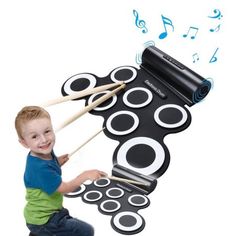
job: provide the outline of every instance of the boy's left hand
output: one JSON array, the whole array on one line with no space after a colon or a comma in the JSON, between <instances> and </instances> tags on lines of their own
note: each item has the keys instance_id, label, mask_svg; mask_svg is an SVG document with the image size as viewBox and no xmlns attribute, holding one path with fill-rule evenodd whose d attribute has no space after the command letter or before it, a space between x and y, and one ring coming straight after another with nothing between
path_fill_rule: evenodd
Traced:
<instances>
[{"instance_id":1,"label":"boy's left hand","mask_svg":"<svg viewBox=\"0 0 236 236\"><path fill-rule=\"evenodd\" d=\"M60 165L61 166L65 164L69 159L68 154L63 154L65 155L62 155L58 157L58 161Z\"/></svg>"}]
</instances>

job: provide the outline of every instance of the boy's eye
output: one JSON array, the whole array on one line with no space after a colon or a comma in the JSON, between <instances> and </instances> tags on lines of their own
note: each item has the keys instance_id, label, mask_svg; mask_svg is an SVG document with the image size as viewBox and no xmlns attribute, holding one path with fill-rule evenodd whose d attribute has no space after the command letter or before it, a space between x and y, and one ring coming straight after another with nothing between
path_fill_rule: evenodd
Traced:
<instances>
[{"instance_id":1,"label":"boy's eye","mask_svg":"<svg viewBox=\"0 0 236 236\"><path fill-rule=\"evenodd\" d=\"M36 139L37 137L37 135L33 135L32 138L32 139Z\"/></svg>"},{"instance_id":2,"label":"boy's eye","mask_svg":"<svg viewBox=\"0 0 236 236\"><path fill-rule=\"evenodd\" d=\"M51 130L46 130L45 133L50 133Z\"/></svg>"}]
</instances>

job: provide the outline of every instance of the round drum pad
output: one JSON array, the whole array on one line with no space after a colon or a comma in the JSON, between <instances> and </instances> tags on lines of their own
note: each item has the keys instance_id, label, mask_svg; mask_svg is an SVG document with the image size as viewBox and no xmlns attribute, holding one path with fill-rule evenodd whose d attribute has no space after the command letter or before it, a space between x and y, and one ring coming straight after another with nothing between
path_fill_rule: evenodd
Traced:
<instances>
[{"instance_id":1,"label":"round drum pad","mask_svg":"<svg viewBox=\"0 0 236 236\"><path fill-rule=\"evenodd\" d=\"M90 74L82 73L84 74L78 74L71 77L65 82L62 88L62 90L66 95L70 95L74 93L75 92L82 91L86 89L90 89L95 87L97 82L96 77Z\"/></svg>"}]
</instances>

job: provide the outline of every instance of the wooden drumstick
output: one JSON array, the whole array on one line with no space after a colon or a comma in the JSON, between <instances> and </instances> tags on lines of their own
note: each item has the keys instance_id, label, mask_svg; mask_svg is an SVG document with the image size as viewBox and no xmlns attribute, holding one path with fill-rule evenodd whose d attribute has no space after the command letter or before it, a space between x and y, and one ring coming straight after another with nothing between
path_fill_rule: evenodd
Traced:
<instances>
[{"instance_id":1,"label":"wooden drumstick","mask_svg":"<svg viewBox=\"0 0 236 236\"><path fill-rule=\"evenodd\" d=\"M102 129L97 132L93 135L87 140L73 151L68 155L69 158L73 155L78 151L85 145L94 138L106 128L104 126Z\"/></svg>"},{"instance_id":2,"label":"wooden drumstick","mask_svg":"<svg viewBox=\"0 0 236 236\"><path fill-rule=\"evenodd\" d=\"M84 114L90 111L110 98L120 90L124 88L125 88L126 84L122 84L117 88L104 95L90 104L91 105L88 105L83 109L75 114L71 117L62 123L59 128L56 129L56 132L60 131L62 129L80 117Z\"/></svg>"},{"instance_id":3,"label":"wooden drumstick","mask_svg":"<svg viewBox=\"0 0 236 236\"><path fill-rule=\"evenodd\" d=\"M125 82L119 82L117 83L113 83L105 85L104 85L90 89L86 89L82 91L74 92L73 94L58 98L54 99L49 101L44 104L41 105L44 107L46 107L60 103L75 99L81 98L86 96L89 95L100 92L104 91L109 89L123 84Z\"/></svg>"},{"instance_id":4,"label":"wooden drumstick","mask_svg":"<svg viewBox=\"0 0 236 236\"><path fill-rule=\"evenodd\" d=\"M109 176L106 178L110 178L109 179L118 181L123 182L134 184L138 185L142 185L146 186L147 185L141 182L137 181L136 181L129 179L121 178L113 176Z\"/></svg>"}]
</instances>

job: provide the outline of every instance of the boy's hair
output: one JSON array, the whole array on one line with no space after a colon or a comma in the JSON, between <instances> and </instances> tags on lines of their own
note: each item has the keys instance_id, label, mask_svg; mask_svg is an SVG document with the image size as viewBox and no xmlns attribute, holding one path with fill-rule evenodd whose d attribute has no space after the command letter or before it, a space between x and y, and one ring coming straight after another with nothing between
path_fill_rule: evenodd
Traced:
<instances>
[{"instance_id":1,"label":"boy's hair","mask_svg":"<svg viewBox=\"0 0 236 236\"><path fill-rule=\"evenodd\" d=\"M43 108L38 106L25 106L19 111L15 119L15 127L17 134L20 139L23 139L22 134L22 124L23 124L28 121L41 118L47 118L51 120L50 114Z\"/></svg>"}]
</instances>

